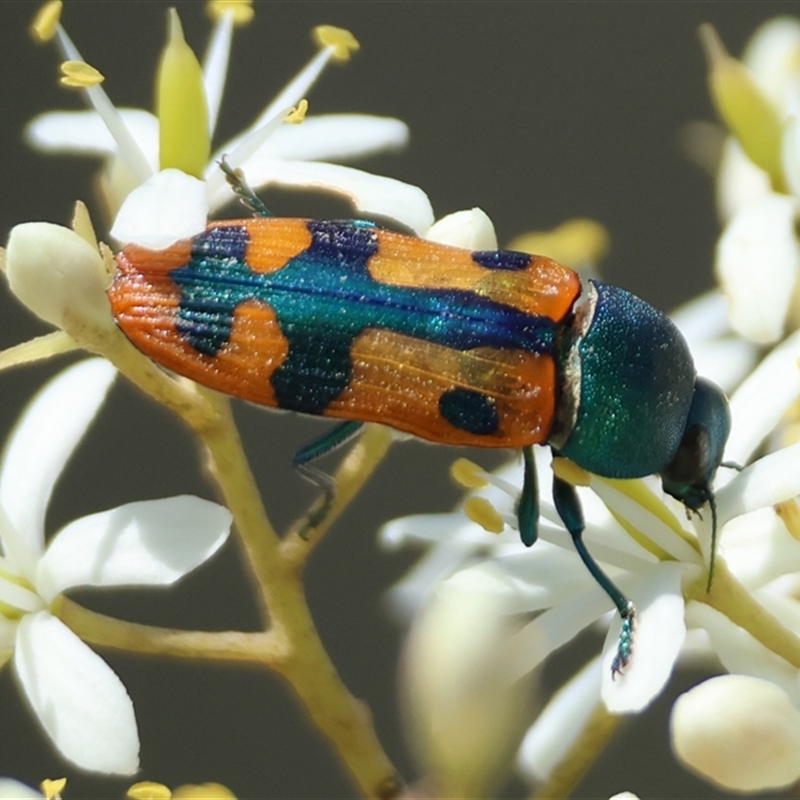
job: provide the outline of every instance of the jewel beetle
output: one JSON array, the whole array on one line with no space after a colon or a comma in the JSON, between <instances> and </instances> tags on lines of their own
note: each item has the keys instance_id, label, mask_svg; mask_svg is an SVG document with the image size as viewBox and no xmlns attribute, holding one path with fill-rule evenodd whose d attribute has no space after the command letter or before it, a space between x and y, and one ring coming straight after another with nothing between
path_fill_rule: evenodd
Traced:
<instances>
[{"instance_id":1,"label":"jewel beetle","mask_svg":"<svg viewBox=\"0 0 800 800\"><path fill-rule=\"evenodd\" d=\"M511 251L466 251L386 230L363 220L325 221L261 216L210 223L204 233L156 251L129 244L116 257L118 270L109 291L114 318L132 344L164 367L213 389L262 405L342 419L343 423L297 453L294 464L300 468L355 434L363 422L377 422L440 444L523 449L525 472L518 508L520 536L527 546L536 540L539 509L532 445L545 445L590 472L614 479L660 474L664 490L695 512L708 502L717 525L711 480L721 460L730 425L727 402L720 388L696 376L692 356L680 332L666 316L630 292L593 279L582 284L575 272L546 257ZM624 623L612 672L621 672L631 657L635 609L594 560L582 541L583 516L574 486L556 477L552 488L556 508L588 569L613 601Z\"/></svg>"}]
</instances>

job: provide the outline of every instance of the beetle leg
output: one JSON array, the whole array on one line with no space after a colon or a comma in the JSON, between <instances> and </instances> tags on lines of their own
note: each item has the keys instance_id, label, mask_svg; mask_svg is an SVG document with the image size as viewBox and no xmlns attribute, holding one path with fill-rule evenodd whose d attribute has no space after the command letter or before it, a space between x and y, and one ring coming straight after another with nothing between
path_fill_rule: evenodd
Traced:
<instances>
[{"instance_id":1,"label":"beetle leg","mask_svg":"<svg viewBox=\"0 0 800 800\"><path fill-rule=\"evenodd\" d=\"M241 201L246 207L252 211L255 216L268 217L274 216L266 207L246 180L243 170L240 168L234 168L228 162L224 155L218 163L220 168L226 176L226 180L232 189L239 197Z\"/></svg>"},{"instance_id":2,"label":"beetle leg","mask_svg":"<svg viewBox=\"0 0 800 800\"><path fill-rule=\"evenodd\" d=\"M585 526L582 509L575 487L554 475L553 488L553 496L556 509L572 538L575 547L582 561L592 576L611 599L619 612L622 622L616 655L612 663L612 676L620 674L630 661L633 648L633 636L635 621L635 607L609 578L597 563L587 549L582 537Z\"/></svg>"},{"instance_id":3,"label":"beetle leg","mask_svg":"<svg viewBox=\"0 0 800 800\"><path fill-rule=\"evenodd\" d=\"M346 420L299 449L293 457L293 467L304 477L319 487L324 492L321 504L313 511L299 531L301 537L306 538L310 530L317 526L328 514L336 495L336 483L332 476L308 464L344 445L359 433L364 423Z\"/></svg>"},{"instance_id":4,"label":"beetle leg","mask_svg":"<svg viewBox=\"0 0 800 800\"><path fill-rule=\"evenodd\" d=\"M522 447L524 463L523 487L518 501L517 510L518 525L521 539L524 544L529 547L534 544L538 536L539 501L538 492L538 480L532 445Z\"/></svg>"}]
</instances>

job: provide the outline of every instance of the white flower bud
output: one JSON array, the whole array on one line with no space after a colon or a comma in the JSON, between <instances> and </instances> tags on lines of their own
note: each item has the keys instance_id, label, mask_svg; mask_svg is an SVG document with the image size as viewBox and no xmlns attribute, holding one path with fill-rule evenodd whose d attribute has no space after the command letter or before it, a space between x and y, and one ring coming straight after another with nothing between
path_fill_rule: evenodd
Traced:
<instances>
[{"instance_id":1,"label":"white flower bud","mask_svg":"<svg viewBox=\"0 0 800 800\"><path fill-rule=\"evenodd\" d=\"M489 586L473 571L465 571L442 583L415 621L407 645L401 678L409 737L421 763L436 783L443 797L482 797L491 795L495 782L508 768L521 734L522 716L528 707L529 676L516 682L510 679L512 658L508 640L514 631L506 609L504 595Z\"/></svg>"},{"instance_id":2,"label":"white flower bud","mask_svg":"<svg viewBox=\"0 0 800 800\"><path fill-rule=\"evenodd\" d=\"M702 777L728 790L744 792L753 792L787 787L800 779L800 713L793 705L788 695L774 683L743 675L726 675L708 680L681 696L674 705L671 718L671 731L673 750L682 763Z\"/></svg>"},{"instance_id":3,"label":"white flower bud","mask_svg":"<svg viewBox=\"0 0 800 800\"><path fill-rule=\"evenodd\" d=\"M64 329L66 322L81 322L93 327L109 329L115 326L106 294L109 278L99 251L71 229L46 222L32 222L18 225L12 229L7 247L6 270L10 288L19 300L42 319Z\"/></svg>"},{"instance_id":4,"label":"white flower bud","mask_svg":"<svg viewBox=\"0 0 800 800\"><path fill-rule=\"evenodd\" d=\"M490 218L484 211L477 207L468 210L464 210L452 213L435 222L426 233L424 238L434 242L474 250L497 250L498 246L495 230Z\"/></svg>"}]
</instances>

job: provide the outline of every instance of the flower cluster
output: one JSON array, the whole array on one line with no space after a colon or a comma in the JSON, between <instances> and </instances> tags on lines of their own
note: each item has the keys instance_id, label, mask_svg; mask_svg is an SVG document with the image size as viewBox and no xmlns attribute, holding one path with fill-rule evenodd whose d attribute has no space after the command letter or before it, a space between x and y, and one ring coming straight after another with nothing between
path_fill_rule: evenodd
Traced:
<instances>
[{"instance_id":1,"label":"flower cluster","mask_svg":"<svg viewBox=\"0 0 800 800\"><path fill-rule=\"evenodd\" d=\"M710 60L712 94L733 135L726 143L719 174L722 215L728 222L718 248L717 266L725 296L715 290L678 311L674 318L692 348L698 371L731 392L732 427L725 458L745 469L720 469L715 488L721 542L710 592L706 587L711 556L710 518L704 512L691 518L650 479L622 481L599 478L559 459L551 465L542 452L536 456L543 486L549 485L553 471L577 487L586 513L585 540L611 576L638 608L633 660L620 678L609 669L617 649L619 620L610 623L603 654L590 661L553 697L524 736L517 759L520 772L536 784L587 762L587 751L604 745L597 716L642 712L663 689L680 661L714 656L730 674L699 685L676 702L671 725L674 752L689 769L727 789L750 791L786 786L799 779L800 695L800 527L796 498L800 492L800 445L781 443L775 433L800 394L800 333L791 334L757 365L758 344L781 339L791 308L800 252L796 231L798 146L796 117L800 71L800 21L782 18L766 24L753 38L742 64L725 55L712 29L703 29ZM483 598L475 604L499 614L494 627L480 626L465 636L481 636L498 658L491 676L473 652L482 650L474 641L458 665L463 704L491 707L494 718L519 721L519 681L584 629L605 618L613 604L584 568L553 505L544 497L538 543L527 553L519 549L515 511L523 469L517 461L490 475L464 462L454 465L454 477L472 492L454 514L407 517L387 524L381 534L384 546L424 545L428 553L391 592L392 605L403 617L414 617L406 673L414 715L412 735L431 752L447 754L425 765L445 786L464 790L454 776L475 776L470 790L479 790L511 752L506 738L486 736L480 762L474 757L476 730L468 746L460 745L465 727L458 700L451 698L446 716L428 698L434 687L446 685L433 671L421 682L420 665L440 660L439 649L458 634L453 619L440 612L451 595ZM766 446L771 453L749 463ZM767 136L766 125L779 126Z\"/></svg>"}]
</instances>

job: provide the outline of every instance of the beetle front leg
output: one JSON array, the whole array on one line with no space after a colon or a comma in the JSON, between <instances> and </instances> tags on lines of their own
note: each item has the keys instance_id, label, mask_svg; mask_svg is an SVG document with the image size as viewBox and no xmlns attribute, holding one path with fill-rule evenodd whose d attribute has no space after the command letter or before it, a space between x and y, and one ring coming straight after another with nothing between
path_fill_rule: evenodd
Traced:
<instances>
[{"instance_id":1,"label":"beetle front leg","mask_svg":"<svg viewBox=\"0 0 800 800\"><path fill-rule=\"evenodd\" d=\"M622 622L618 643L617 652L612 663L612 678L621 673L631 660L633 648L633 639L636 612L634 606L609 578L597 563L587 549L582 536L585 527L582 509L575 487L554 475L553 488L553 497L556 509L565 526L571 535L574 545L582 561L592 576L611 599L619 612Z\"/></svg>"}]
</instances>

